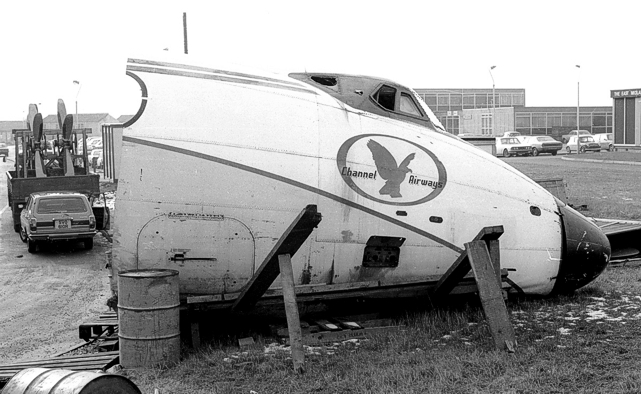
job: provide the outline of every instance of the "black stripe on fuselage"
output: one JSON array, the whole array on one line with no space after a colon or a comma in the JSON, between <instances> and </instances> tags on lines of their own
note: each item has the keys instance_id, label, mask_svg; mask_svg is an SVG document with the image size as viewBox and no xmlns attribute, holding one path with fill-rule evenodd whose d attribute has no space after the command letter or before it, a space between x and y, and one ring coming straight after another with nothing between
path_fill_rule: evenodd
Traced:
<instances>
[{"instance_id":1,"label":"black stripe on fuselage","mask_svg":"<svg viewBox=\"0 0 641 394\"><path fill-rule=\"evenodd\" d=\"M308 88L301 86L297 86L290 84L286 81L282 81L274 79L270 79L244 74L242 77L234 75L222 75L230 73L222 73L217 70L207 70L216 74L207 74L200 72L182 70L178 70L147 66L127 65L127 71L147 72L152 73L203 79L214 80L225 82L252 85L307 93L316 95L318 93Z\"/></svg>"},{"instance_id":2,"label":"black stripe on fuselage","mask_svg":"<svg viewBox=\"0 0 641 394\"><path fill-rule=\"evenodd\" d=\"M463 253L464 250L449 242L421 229L403 222L399 220L382 214L370 208L365 207L354 202L309 185L269 172L260 169L217 157L186 149L132 137L123 136L123 142L128 142L148 146L154 148L173 152L217 163L249 172L275 180L300 188L359 210L425 237L458 253Z\"/></svg>"},{"instance_id":3,"label":"black stripe on fuselage","mask_svg":"<svg viewBox=\"0 0 641 394\"><path fill-rule=\"evenodd\" d=\"M256 79L268 82L274 82L299 87L306 87L297 81L288 81L251 74L242 73L225 70L215 69L197 66L173 63L163 62L129 58L127 63L172 68L213 73L236 77Z\"/></svg>"}]
</instances>

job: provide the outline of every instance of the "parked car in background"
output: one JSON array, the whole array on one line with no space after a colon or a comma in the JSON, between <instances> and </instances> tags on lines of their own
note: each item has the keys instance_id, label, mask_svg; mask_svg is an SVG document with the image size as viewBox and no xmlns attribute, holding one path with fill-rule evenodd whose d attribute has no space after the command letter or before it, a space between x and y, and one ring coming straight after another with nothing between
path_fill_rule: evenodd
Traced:
<instances>
[{"instance_id":1,"label":"parked car in background","mask_svg":"<svg viewBox=\"0 0 641 394\"><path fill-rule=\"evenodd\" d=\"M564 147L562 143L549 136L522 136L524 137L519 137L523 143L529 145L531 148L531 152L533 156L537 156L542 153L549 153L556 156L558 152Z\"/></svg>"},{"instance_id":2,"label":"parked car in background","mask_svg":"<svg viewBox=\"0 0 641 394\"><path fill-rule=\"evenodd\" d=\"M503 157L518 156L518 155L529 156L531 153L531 149L529 145L524 144L516 137L497 137L496 140L496 150L497 154L502 154Z\"/></svg>"},{"instance_id":3,"label":"parked car in background","mask_svg":"<svg viewBox=\"0 0 641 394\"><path fill-rule=\"evenodd\" d=\"M574 131L570 131L569 133L562 136L562 141L564 144L568 143L568 142L572 136L576 136L577 134L577 130L572 130ZM589 131L585 130L578 130L578 135L584 136L585 135L589 136L592 135Z\"/></svg>"},{"instance_id":4,"label":"parked car in background","mask_svg":"<svg viewBox=\"0 0 641 394\"><path fill-rule=\"evenodd\" d=\"M102 148L97 148L93 150L92 150L89 155L88 157L89 165L94 168L102 168L103 164L103 152Z\"/></svg>"},{"instance_id":5,"label":"parked car in background","mask_svg":"<svg viewBox=\"0 0 641 394\"><path fill-rule=\"evenodd\" d=\"M612 133L601 133L597 134L594 134L593 136L596 142L600 144L602 150L614 151L613 150L613 146Z\"/></svg>"},{"instance_id":6,"label":"parked car in background","mask_svg":"<svg viewBox=\"0 0 641 394\"><path fill-rule=\"evenodd\" d=\"M0 143L0 155L3 159L3 162L6 162L6 158L9 156L9 152L8 148L5 143Z\"/></svg>"},{"instance_id":7,"label":"parked car in background","mask_svg":"<svg viewBox=\"0 0 641 394\"><path fill-rule=\"evenodd\" d=\"M589 151L600 152L601 148L601 144L597 143L592 135L586 136L578 136L579 139L578 143L579 147L579 152L582 153ZM575 135L570 138L566 146L567 153L577 152L577 136Z\"/></svg>"},{"instance_id":8,"label":"parked car in background","mask_svg":"<svg viewBox=\"0 0 641 394\"><path fill-rule=\"evenodd\" d=\"M520 132L512 131L508 131L503 134L503 137L520 137L521 135L521 133Z\"/></svg>"},{"instance_id":9,"label":"parked car in background","mask_svg":"<svg viewBox=\"0 0 641 394\"><path fill-rule=\"evenodd\" d=\"M92 249L94 237L96 233L96 220L87 197L83 194L74 192L40 192L30 194L25 206L20 215L20 239L27 244L29 253L37 252L39 244L43 242L66 240L75 240L82 241L86 249Z\"/></svg>"}]
</instances>

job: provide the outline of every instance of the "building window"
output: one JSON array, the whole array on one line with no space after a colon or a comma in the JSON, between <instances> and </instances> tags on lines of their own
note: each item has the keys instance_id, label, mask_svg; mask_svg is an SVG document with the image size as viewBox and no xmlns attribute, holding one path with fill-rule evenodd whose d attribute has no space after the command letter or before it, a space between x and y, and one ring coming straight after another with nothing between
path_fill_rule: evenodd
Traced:
<instances>
[{"instance_id":1,"label":"building window","mask_svg":"<svg viewBox=\"0 0 641 394\"><path fill-rule=\"evenodd\" d=\"M493 134L493 121L492 114L482 114L481 123L481 133L484 135L489 135Z\"/></svg>"},{"instance_id":2,"label":"building window","mask_svg":"<svg viewBox=\"0 0 641 394\"><path fill-rule=\"evenodd\" d=\"M447 94L439 94L438 97L438 107L437 107L439 111L445 111L449 110L449 98Z\"/></svg>"},{"instance_id":3,"label":"building window","mask_svg":"<svg viewBox=\"0 0 641 394\"><path fill-rule=\"evenodd\" d=\"M562 126L565 127L576 127L576 113L572 114L573 113L563 113L562 116Z\"/></svg>"},{"instance_id":4,"label":"building window","mask_svg":"<svg viewBox=\"0 0 641 394\"><path fill-rule=\"evenodd\" d=\"M475 97L476 103L476 108L487 108L488 106L488 99L487 94L476 94L476 99Z\"/></svg>"},{"instance_id":5,"label":"building window","mask_svg":"<svg viewBox=\"0 0 641 394\"><path fill-rule=\"evenodd\" d=\"M512 97L512 106L525 106L525 99L524 94L513 94Z\"/></svg>"},{"instance_id":6,"label":"building window","mask_svg":"<svg viewBox=\"0 0 641 394\"><path fill-rule=\"evenodd\" d=\"M435 94L424 94L426 95L422 95L422 97L425 102L433 111L437 111L437 95Z\"/></svg>"},{"instance_id":7,"label":"building window","mask_svg":"<svg viewBox=\"0 0 641 394\"><path fill-rule=\"evenodd\" d=\"M546 126L546 114L532 114L532 127L535 128L545 128Z\"/></svg>"},{"instance_id":8,"label":"building window","mask_svg":"<svg viewBox=\"0 0 641 394\"><path fill-rule=\"evenodd\" d=\"M515 120L517 129L518 128L529 128L531 127L530 116L529 114L525 114L521 115L516 115L516 119Z\"/></svg>"},{"instance_id":9,"label":"building window","mask_svg":"<svg viewBox=\"0 0 641 394\"><path fill-rule=\"evenodd\" d=\"M561 114L556 113L552 113L547 115L547 122L548 127L558 127L562 126Z\"/></svg>"},{"instance_id":10,"label":"building window","mask_svg":"<svg viewBox=\"0 0 641 394\"><path fill-rule=\"evenodd\" d=\"M471 109L475 108L475 98L473 94L464 94L463 97L463 108L466 109Z\"/></svg>"}]
</instances>

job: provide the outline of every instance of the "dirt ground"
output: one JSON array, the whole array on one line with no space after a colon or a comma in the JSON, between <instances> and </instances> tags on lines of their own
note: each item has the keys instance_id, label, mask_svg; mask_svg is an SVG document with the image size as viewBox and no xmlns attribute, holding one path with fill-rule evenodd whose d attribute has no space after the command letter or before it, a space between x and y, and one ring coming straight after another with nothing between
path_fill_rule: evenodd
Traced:
<instances>
[{"instance_id":1,"label":"dirt ground","mask_svg":"<svg viewBox=\"0 0 641 394\"><path fill-rule=\"evenodd\" d=\"M0 163L0 267L0 363L43 358L68 349L83 342L78 336L78 326L83 322L91 320L107 310L106 301L110 295L107 272L105 268L105 253L110 247L108 241L100 235L96 235L94 249L87 252L82 244L62 244L46 247L36 254L27 253L27 247L13 230L11 212L7 205L5 173L12 163Z\"/></svg>"}]
</instances>

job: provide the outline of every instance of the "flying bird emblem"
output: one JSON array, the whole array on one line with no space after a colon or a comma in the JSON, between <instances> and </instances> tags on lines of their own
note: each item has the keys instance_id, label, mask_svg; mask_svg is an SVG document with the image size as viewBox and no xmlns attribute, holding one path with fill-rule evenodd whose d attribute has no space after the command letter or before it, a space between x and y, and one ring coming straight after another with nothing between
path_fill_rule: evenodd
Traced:
<instances>
[{"instance_id":1,"label":"flying bird emblem","mask_svg":"<svg viewBox=\"0 0 641 394\"><path fill-rule=\"evenodd\" d=\"M394 198L402 197L400 190L400 185L404 180L408 172L413 172L408 167L409 163L415 158L415 153L410 154L398 165L392 154L384 147L373 140L369 140L367 146L371 152L379 174L386 182L383 187L379 190L379 194L384 195L389 195Z\"/></svg>"}]
</instances>

